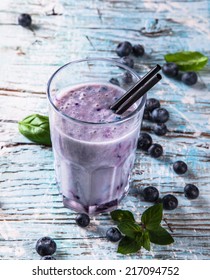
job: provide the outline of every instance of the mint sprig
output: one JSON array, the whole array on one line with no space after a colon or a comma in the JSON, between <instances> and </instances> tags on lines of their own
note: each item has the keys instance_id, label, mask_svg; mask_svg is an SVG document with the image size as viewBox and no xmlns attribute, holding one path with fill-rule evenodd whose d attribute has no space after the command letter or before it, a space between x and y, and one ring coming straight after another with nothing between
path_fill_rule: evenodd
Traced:
<instances>
[{"instance_id":1,"label":"mint sprig","mask_svg":"<svg viewBox=\"0 0 210 280\"><path fill-rule=\"evenodd\" d=\"M119 229L124 236L119 243L117 252L123 254L128 254L138 252L142 247L149 251L150 251L150 243L162 245L168 245L174 242L173 238L168 231L161 226L161 224L163 213L163 207L161 203L155 205L150 207L144 211L141 217L141 223L137 223L133 215L130 211L126 210L115 210L111 212L112 219L116 222Z\"/></svg>"},{"instance_id":2,"label":"mint sprig","mask_svg":"<svg viewBox=\"0 0 210 280\"><path fill-rule=\"evenodd\" d=\"M181 51L183 52L169 53L165 55L164 56L164 60L165 58L166 62L171 62L176 63L180 70L183 71L198 71L202 69L206 64L208 61L208 57L199 52L193 51Z\"/></svg>"}]
</instances>

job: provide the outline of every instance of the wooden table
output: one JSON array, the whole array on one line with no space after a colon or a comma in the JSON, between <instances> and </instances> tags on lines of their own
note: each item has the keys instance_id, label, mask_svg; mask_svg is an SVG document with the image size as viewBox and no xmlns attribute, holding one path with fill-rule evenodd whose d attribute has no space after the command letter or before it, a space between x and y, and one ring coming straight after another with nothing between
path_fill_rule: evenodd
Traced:
<instances>
[{"instance_id":1,"label":"wooden table","mask_svg":"<svg viewBox=\"0 0 210 280\"><path fill-rule=\"evenodd\" d=\"M151 204L141 201L138 192L142 186L154 186L158 188L161 196L170 193L176 195L179 201L179 207L172 211L164 211L163 226L170 231L175 240L175 244L168 246L153 245L150 252L142 249L139 253L125 256L116 253L117 245L106 240L105 235L106 231L113 223L107 213L91 219L91 225L84 230L75 224L76 213L63 207L61 197L58 192L54 177L53 156L51 148L35 144L23 137L18 131L18 121L31 114L38 113L46 115L48 111L45 91L47 82L51 74L61 65L71 60L88 56L116 57L115 48L120 41L128 40L132 43L139 43L144 45L146 52L144 56L135 60L135 68L141 76L157 63L164 64L164 54L182 50L195 50L210 56L209 0L191 1L176 0L172 1L132 0L117 1L111 0L104 1L70 0L51 1L50 7L48 0L5 0L0 2L0 102L1 118L0 127L1 137L0 164L1 168L0 187L0 259L40 259L34 248L37 240L41 237L47 235L55 239L57 246L56 258L60 260L69 259L210 259L210 130L210 100L208 91L210 87L209 64L200 72L198 82L195 86L189 87L180 82L164 76L160 84L150 92L150 97L158 98L163 106L170 111L169 132L165 137L159 137L151 134L155 142L164 146L164 157L158 160L138 151L133 172L133 184L128 195L122 202L121 209L127 209L135 213L136 219L140 218L142 212ZM193 201L184 198L183 189L186 183L193 183L199 187L200 197ZM18 15L24 12L31 14L33 21L33 32L16 24ZM180 177L172 171L172 163L176 160L184 160L188 165L189 173ZM149 132L149 124L144 122L143 128Z\"/></svg>"}]
</instances>

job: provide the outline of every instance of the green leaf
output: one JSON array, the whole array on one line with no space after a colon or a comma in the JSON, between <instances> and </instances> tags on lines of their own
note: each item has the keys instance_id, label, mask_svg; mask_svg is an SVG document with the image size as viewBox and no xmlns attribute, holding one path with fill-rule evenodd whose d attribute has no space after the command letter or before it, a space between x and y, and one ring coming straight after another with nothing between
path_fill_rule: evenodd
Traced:
<instances>
[{"instance_id":1,"label":"green leaf","mask_svg":"<svg viewBox=\"0 0 210 280\"><path fill-rule=\"evenodd\" d=\"M136 222L135 221L133 214L130 211L126 210L122 210L118 209L119 210L115 210L110 213L113 220L118 222L125 221L132 221Z\"/></svg>"},{"instance_id":2,"label":"green leaf","mask_svg":"<svg viewBox=\"0 0 210 280\"><path fill-rule=\"evenodd\" d=\"M147 228L145 229L155 230L160 224L162 219L163 207L161 203L157 204L156 204L150 207L147 210L146 209L142 215L141 220L144 225Z\"/></svg>"},{"instance_id":3,"label":"green leaf","mask_svg":"<svg viewBox=\"0 0 210 280\"><path fill-rule=\"evenodd\" d=\"M141 248L141 242L140 242L135 239L134 239L126 236L124 237L123 237L119 243L117 252L123 254L128 254L138 252Z\"/></svg>"},{"instance_id":4,"label":"green leaf","mask_svg":"<svg viewBox=\"0 0 210 280\"><path fill-rule=\"evenodd\" d=\"M208 57L204 56L203 54L199 52L189 51L185 51L181 52L171 53L165 55L164 57L167 62L173 62L177 64L180 70L185 71L198 71L202 69L206 64L208 61Z\"/></svg>"},{"instance_id":5,"label":"green leaf","mask_svg":"<svg viewBox=\"0 0 210 280\"><path fill-rule=\"evenodd\" d=\"M142 233L142 229L139 225L132 221L122 221L124 222L120 222L118 225L119 230L124 234L129 237L134 238L135 238L137 234Z\"/></svg>"},{"instance_id":6,"label":"green leaf","mask_svg":"<svg viewBox=\"0 0 210 280\"><path fill-rule=\"evenodd\" d=\"M146 230L145 230L142 235L142 245L146 250L150 251L150 241L149 232Z\"/></svg>"},{"instance_id":7,"label":"green leaf","mask_svg":"<svg viewBox=\"0 0 210 280\"><path fill-rule=\"evenodd\" d=\"M163 228L163 227L160 226L154 230L149 230L149 237L151 242L156 244L163 245L167 245L173 243L174 241L173 237L167 232L168 231Z\"/></svg>"},{"instance_id":8,"label":"green leaf","mask_svg":"<svg viewBox=\"0 0 210 280\"><path fill-rule=\"evenodd\" d=\"M46 116L41 115L37 114L33 114L25 118L21 121L18 124L18 128L20 133L30 140L36 143L41 144L52 146L51 145L50 131L49 124L49 118Z\"/></svg>"}]
</instances>

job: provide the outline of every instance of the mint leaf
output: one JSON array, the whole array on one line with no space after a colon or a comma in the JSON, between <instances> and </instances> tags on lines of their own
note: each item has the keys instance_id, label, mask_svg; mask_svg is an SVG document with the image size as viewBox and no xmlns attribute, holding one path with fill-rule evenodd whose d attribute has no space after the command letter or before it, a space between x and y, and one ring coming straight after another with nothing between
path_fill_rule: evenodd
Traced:
<instances>
[{"instance_id":1,"label":"mint leaf","mask_svg":"<svg viewBox=\"0 0 210 280\"><path fill-rule=\"evenodd\" d=\"M50 133L49 122L49 118L46 116L41 115L37 114L33 114L25 118L21 121L18 124L18 128L20 133L24 135L25 137L34 142L40 144L49 145L50 147L51 143Z\"/></svg>"},{"instance_id":2,"label":"mint leaf","mask_svg":"<svg viewBox=\"0 0 210 280\"><path fill-rule=\"evenodd\" d=\"M124 222L120 222L118 225L119 230L124 234L129 237L134 238L135 238L137 234L141 234L142 233L142 229L141 226L132 221L122 221Z\"/></svg>"},{"instance_id":3,"label":"mint leaf","mask_svg":"<svg viewBox=\"0 0 210 280\"><path fill-rule=\"evenodd\" d=\"M130 211L126 210L115 210L110 213L110 214L113 220L119 222L124 221L126 220L135 222L134 216L133 215Z\"/></svg>"},{"instance_id":4,"label":"mint leaf","mask_svg":"<svg viewBox=\"0 0 210 280\"><path fill-rule=\"evenodd\" d=\"M140 250L142 246L147 250L150 251L150 242L161 245L167 245L173 243L174 241L173 237L160 225L162 218L163 211L163 207L162 203L160 203L147 208L142 215L141 220L143 226L136 223L133 215L130 211L124 210L116 210L111 212L112 219L118 222L118 227L121 232L125 235L119 243L117 252L123 254L127 254L134 253Z\"/></svg>"},{"instance_id":5,"label":"mint leaf","mask_svg":"<svg viewBox=\"0 0 210 280\"><path fill-rule=\"evenodd\" d=\"M142 235L142 245L146 250L150 251L150 241L149 232L146 230L145 230Z\"/></svg>"},{"instance_id":6,"label":"mint leaf","mask_svg":"<svg viewBox=\"0 0 210 280\"><path fill-rule=\"evenodd\" d=\"M156 244L163 245L167 245L173 243L174 241L173 237L162 227L161 226L157 227L155 230L151 230L147 231L149 232L149 237L151 242Z\"/></svg>"},{"instance_id":7,"label":"mint leaf","mask_svg":"<svg viewBox=\"0 0 210 280\"><path fill-rule=\"evenodd\" d=\"M144 212L142 215L141 220L144 225L146 229L151 230L156 230L156 229L160 224L162 219L163 207L161 203L157 204L156 204L150 207L146 210Z\"/></svg>"},{"instance_id":8,"label":"mint leaf","mask_svg":"<svg viewBox=\"0 0 210 280\"><path fill-rule=\"evenodd\" d=\"M204 56L203 54L199 52L189 51L185 51L181 52L171 53L165 55L164 57L167 62L173 62L177 64L180 70L185 71L198 71L202 69L206 64L208 61L208 57Z\"/></svg>"},{"instance_id":9,"label":"mint leaf","mask_svg":"<svg viewBox=\"0 0 210 280\"><path fill-rule=\"evenodd\" d=\"M123 237L119 243L117 252L123 254L127 254L134 253L140 250L141 248L141 242L135 239L134 239L126 236L124 237Z\"/></svg>"}]
</instances>

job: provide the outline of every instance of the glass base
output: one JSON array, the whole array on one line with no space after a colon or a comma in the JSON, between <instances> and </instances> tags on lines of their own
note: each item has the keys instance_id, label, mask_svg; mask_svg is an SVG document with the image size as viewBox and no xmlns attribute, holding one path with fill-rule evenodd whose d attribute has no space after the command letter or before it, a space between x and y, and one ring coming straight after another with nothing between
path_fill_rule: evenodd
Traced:
<instances>
[{"instance_id":1,"label":"glass base","mask_svg":"<svg viewBox=\"0 0 210 280\"><path fill-rule=\"evenodd\" d=\"M74 200L68 198L64 196L63 197L63 203L64 207L68 208L75 211L79 213L85 213L91 216L99 215L101 213L109 212L115 210L124 197L128 194L129 186L128 184L128 186L123 194L119 199L115 199L99 205L83 205L79 203Z\"/></svg>"}]
</instances>

